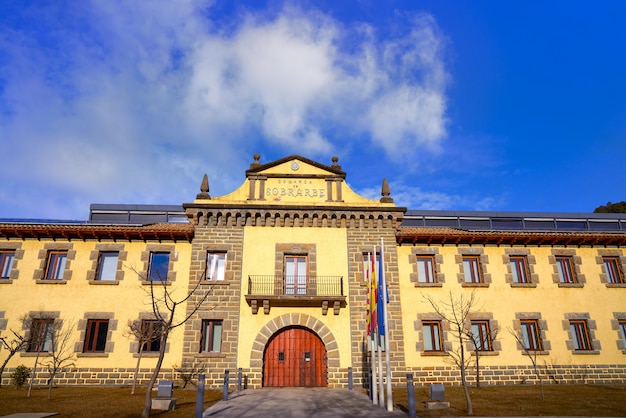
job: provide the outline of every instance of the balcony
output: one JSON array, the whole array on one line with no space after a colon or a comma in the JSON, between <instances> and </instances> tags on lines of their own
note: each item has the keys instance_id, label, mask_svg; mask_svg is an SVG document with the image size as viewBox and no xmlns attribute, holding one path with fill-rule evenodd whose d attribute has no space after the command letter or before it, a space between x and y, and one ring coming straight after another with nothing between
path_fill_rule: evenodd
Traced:
<instances>
[{"instance_id":1,"label":"balcony","mask_svg":"<svg viewBox=\"0 0 626 418\"><path fill-rule=\"evenodd\" d=\"M323 315L327 314L328 308L332 307L335 315L339 314L340 308L346 306L346 296L344 295L343 276L285 276L263 275L251 275L248 279L248 292L246 296L247 303L251 306L253 315L257 313L261 305L266 315L270 312L270 306L295 307L321 307Z\"/></svg>"}]
</instances>

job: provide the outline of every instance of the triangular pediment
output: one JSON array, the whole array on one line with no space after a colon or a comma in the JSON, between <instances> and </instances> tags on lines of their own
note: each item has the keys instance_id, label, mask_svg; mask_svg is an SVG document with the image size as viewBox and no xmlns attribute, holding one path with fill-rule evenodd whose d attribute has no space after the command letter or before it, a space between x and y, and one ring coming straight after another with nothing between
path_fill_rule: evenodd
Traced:
<instances>
[{"instance_id":1,"label":"triangular pediment","mask_svg":"<svg viewBox=\"0 0 626 418\"><path fill-rule=\"evenodd\" d=\"M246 172L246 180L238 189L227 195L210 197L207 193L198 195L195 203L227 204L244 205L253 204L291 206L366 206L370 207L395 206L390 198L389 201L368 199L354 192L346 183L346 174L338 163L338 157L332 157L330 165L326 165L298 155L293 155L266 163L261 163L259 154L255 154L254 161Z\"/></svg>"}]
</instances>

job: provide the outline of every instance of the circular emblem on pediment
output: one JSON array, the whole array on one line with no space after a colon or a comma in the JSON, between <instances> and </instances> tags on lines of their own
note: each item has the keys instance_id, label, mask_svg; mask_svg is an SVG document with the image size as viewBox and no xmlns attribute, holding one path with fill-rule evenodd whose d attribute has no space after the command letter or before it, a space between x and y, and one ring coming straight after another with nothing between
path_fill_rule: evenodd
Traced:
<instances>
[{"instance_id":1,"label":"circular emblem on pediment","mask_svg":"<svg viewBox=\"0 0 626 418\"><path fill-rule=\"evenodd\" d=\"M294 161L294 162L291 163L290 168L294 171L298 170L300 167L298 163Z\"/></svg>"}]
</instances>

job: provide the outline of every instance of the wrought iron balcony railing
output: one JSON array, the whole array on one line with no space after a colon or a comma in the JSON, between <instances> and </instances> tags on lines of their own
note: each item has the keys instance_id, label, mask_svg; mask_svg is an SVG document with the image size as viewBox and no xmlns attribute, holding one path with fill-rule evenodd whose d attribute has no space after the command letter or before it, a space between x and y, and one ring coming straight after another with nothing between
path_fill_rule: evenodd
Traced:
<instances>
[{"instance_id":1,"label":"wrought iron balcony railing","mask_svg":"<svg viewBox=\"0 0 626 418\"><path fill-rule=\"evenodd\" d=\"M295 297L302 296L344 296L343 283L343 276L285 276L263 275L251 275L248 279L248 296L291 296Z\"/></svg>"}]
</instances>

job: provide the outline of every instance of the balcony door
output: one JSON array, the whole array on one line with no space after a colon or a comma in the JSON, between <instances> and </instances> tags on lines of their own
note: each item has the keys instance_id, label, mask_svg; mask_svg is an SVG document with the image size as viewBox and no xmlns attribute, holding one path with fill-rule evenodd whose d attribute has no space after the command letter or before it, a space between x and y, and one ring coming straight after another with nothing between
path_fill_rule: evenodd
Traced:
<instances>
[{"instance_id":1,"label":"balcony door","mask_svg":"<svg viewBox=\"0 0 626 418\"><path fill-rule=\"evenodd\" d=\"M266 347L264 358L264 366L263 387L327 387L327 359L325 346L321 339L309 329L297 327L292 327L280 331L271 338Z\"/></svg>"},{"instance_id":2,"label":"balcony door","mask_svg":"<svg viewBox=\"0 0 626 418\"><path fill-rule=\"evenodd\" d=\"M286 295L307 295L307 256L285 256L284 286L284 291Z\"/></svg>"}]
</instances>

